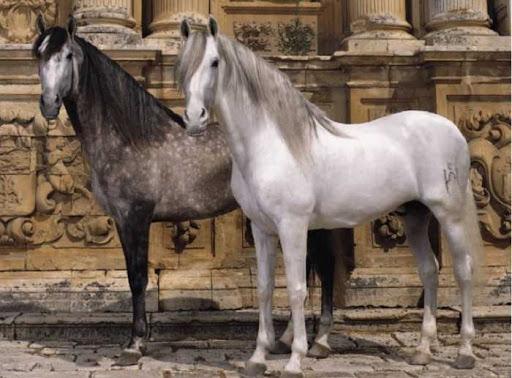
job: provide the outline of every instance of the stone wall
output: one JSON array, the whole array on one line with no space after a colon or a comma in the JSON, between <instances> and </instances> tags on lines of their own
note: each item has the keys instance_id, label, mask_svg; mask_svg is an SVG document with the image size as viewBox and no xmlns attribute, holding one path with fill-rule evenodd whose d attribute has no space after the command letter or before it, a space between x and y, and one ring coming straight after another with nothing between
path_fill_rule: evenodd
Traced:
<instances>
[{"instance_id":1,"label":"stone wall","mask_svg":"<svg viewBox=\"0 0 512 378\"><path fill-rule=\"evenodd\" d=\"M284 71L304 94L337 121L357 123L406 109L425 109L452 118L469 141L473 162L471 176L485 244L487 281L478 290L478 302L496 305L510 302L510 60L509 11L507 2L465 1L347 0L303 1L141 0L7 1L0 3L0 311L130 311L130 298L120 243L111 219L97 205L91 193L86 161L64 110L55 122L47 123L40 115L37 104L40 87L29 44L35 36L34 17L41 11L49 24L63 23L71 11L79 21L79 34L100 46L157 97L179 112L184 100L174 87L172 72L179 43L178 24L183 17L189 17L194 27L200 28L210 11L218 18L221 30L262 54ZM181 309L234 309L256 307L254 252L243 215L238 211L214 219L177 224L155 223L150 230L150 273L147 308L152 312ZM421 287L399 215L392 213L337 237L340 252L336 263L338 304L349 306L416 306L421 299ZM430 232L441 267L440 305L458 305L446 244L433 223ZM287 299L282 266L279 262L275 306L285 307ZM308 305L317 307L319 299L318 287L313 287ZM178 254L173 242L184 244L186 249Z\"/></svg>"}]
</instances>

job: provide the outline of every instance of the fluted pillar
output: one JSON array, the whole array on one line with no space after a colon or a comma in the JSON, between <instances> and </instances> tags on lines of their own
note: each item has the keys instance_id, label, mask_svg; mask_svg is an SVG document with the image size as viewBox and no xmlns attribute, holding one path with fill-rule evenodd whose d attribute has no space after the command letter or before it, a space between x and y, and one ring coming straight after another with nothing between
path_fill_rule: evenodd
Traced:
<instances>
[{"instance_id":1,"label":"fluted pillar","mask_svg":"<svg viewBox=\"0 0 512 378\"><path fill-rule=\"evenodd\" d=\"M180 24L183 18L188 18L191 24L192 28L197 28L201 25L206 25L209 10L209 0L152 0L152 21L149 27L151 34L145 40L146 43L155 44L161 47L173 49L178 48L181 40L180 31Z\"/></svg>"},{"instance_id":2,"label":"fluted pillar","mask_svg":"<svg viewBox=\"0 0 512 378\"><path fill-rule=\"evenodd\" d=\"M78 33L83 37L95 44L106 45L118 45L135 44L141 42L141 35L134 30L136 23L133 17L133 0L75 0L73 13L78 22Z\"/></svg>"},{"instance_id":3,"label":"fluted pillar","mask_svg":"<svg viewBox=\"0 0 512 378\"><path fill-rule=\"evenodd\" d=\"M403 43L403 41L414 41L411 45L417 45L415 38L409 33L411 26L406 20L406 0L348 0L348 15L351 35L343 41L342 45L345 49L352 50L386 50L398 48L406 48L410 43ZM400 40L400 44L395 43Z\"/></svg>"},{"instance_id":4,"label":"fluted pillar","mask_svg":"<svg viewBox=\"0 0 512 378\"><path fill-rule=\"evenodd\" d=\"M423 38L430 44L463 44L468 41L475 42L479 36L484 37L494 36L498 34L489 28L491 24L491 20L488 14L487 0L428 0L426 3L425 15L426 29L430 32Z\"/></svg>"}]
</instances>

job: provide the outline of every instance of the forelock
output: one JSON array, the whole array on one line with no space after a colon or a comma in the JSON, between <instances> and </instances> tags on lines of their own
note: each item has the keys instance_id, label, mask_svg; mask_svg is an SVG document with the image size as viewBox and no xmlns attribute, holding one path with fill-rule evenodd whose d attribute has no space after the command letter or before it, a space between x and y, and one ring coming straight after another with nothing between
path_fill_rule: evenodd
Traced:
<instances>
[{"instance_id":1,"label":"forelock","mask_svg":"<svg viewBox=\"0 0 512 378\"><path fill-rule=\"evenodd\" d=\"M58 27L52 27L43 32L36 40L33 45L32 52L35 57L39 59L43 58L44 60L48 60L51 56L60 51L69 38L69 34L64 28Z\"/></svg>"},{"instance_id":2,"label":"forelock","mask_svg":"<svg viewBox=\"0 0 512 378\"><path fill-rule=\"evenodd\" d=\"M190 80L199 67L203 59L206 50L207 34L206 32L195 32L190 34L185 44L178 57L175 69L175 77L180 87L183 88Z\"/></svg>"}]
</instances>

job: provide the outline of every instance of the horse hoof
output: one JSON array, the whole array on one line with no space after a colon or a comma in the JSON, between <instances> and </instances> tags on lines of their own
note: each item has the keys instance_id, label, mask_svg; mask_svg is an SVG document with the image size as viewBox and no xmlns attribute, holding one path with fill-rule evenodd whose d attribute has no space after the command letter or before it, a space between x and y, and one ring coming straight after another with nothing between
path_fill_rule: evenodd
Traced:
<instances>
[{"instance_id":1,"label":"horse hoof","mask_svg":"<svg viewBox=\"0 0 512 378\"><path fill-rule=\"evenodd\" d=\"M141 357L142 357L142 353L139 350L135 349L124 349L121 354L115 365L119 366L123 366L136 365Z\"/></svg>"},{"instance_id":2,"label":"horse hoof","mask_svg":"<svg viewBox=\"0 0 512 378\"><path fill-rule=\"evenodd\" d=\"M474 356L469 354L458 354L454 364L457 369L473 369L475 365L476 360Z\"/></svg>"},{"instance_id":3,"label":"horse hoof","mask_svg":"<svg viewBox=\"0 0 512 378\"><path fill-rule=\"evenodd\" d=\"M265 364L263 363L258 363L250 361L247 361L245 369L245 375L252 377L260 376L264 374L267 368Z\"/></svg>"},{"instance_id":4,"label":"horse hoof","mask_svg":"<svg viewBox=\"0 0 512 378\"><path fill-rule=\"evenodd\" d=\"M421 351L415 351L415 352L412 356L409 363L412 365L426 365L430 363L432 359L432 354Z\"/></svg>"},{"instance_id":5,"label":"horse hoof","mask_svg":"<svg viewBox=\"0 0 512 378\"><path fill-rule=\"evenodd\" d=\"M327 358L330 354L331 350L329 347L319 344L315 342L311 348L309 350L307 354L308 357L319 359Z\"/></svg>"},{"instance_id":6,"label":"horse hoof","mask_svg":"<svg viewBox=\"0 0 512 378\"><path fill-rule=\"evenodd\" d=\"M287 354L291 353L291 347L283 342L279 340L275 343L274 347L269 350L270 353L273 354Z\"/></svg>"},{"instance_id":7,"label":"horse hoof","mask_svg":"<svg viewBox=\"0 0 512 378\"><path fill-rule=\"evenodd\" d=\"M292 372L284 370L281 374L280 377L283 378L304 378L305 376L303 372Z\"/></svg>"}]
</instances>

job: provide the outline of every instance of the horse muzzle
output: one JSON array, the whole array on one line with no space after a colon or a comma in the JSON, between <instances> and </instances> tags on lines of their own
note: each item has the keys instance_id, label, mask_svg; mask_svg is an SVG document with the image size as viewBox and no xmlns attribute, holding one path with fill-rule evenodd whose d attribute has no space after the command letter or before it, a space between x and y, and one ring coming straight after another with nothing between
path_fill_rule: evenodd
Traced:
<instances>
[{"instance_id":1,"label":"horse muzzle","mask_svg":"<svg viewBox=\"0 0 512 378\"><path fill-rule=\"evenodd\" d=\"M54 120L58 117L62 103L58 95L54 100L48 101L43 95L42 97L41 95L39 104L41 113L43 115L45 119L50 120Z\"/></svg>"},{"instance_id":2,"label":"horse muzzle","mask_svg":"<svg viewBox=\"0 0 512 378\"><path fill-rule=\"evenodd\" d=\"M197 125L191 125L187 124L186 127L186 131L187 135L194 137L197 137L205 133L205 132L207 128L207 124L205 121L204 123Z\"/></svg>"}]
</instances>

